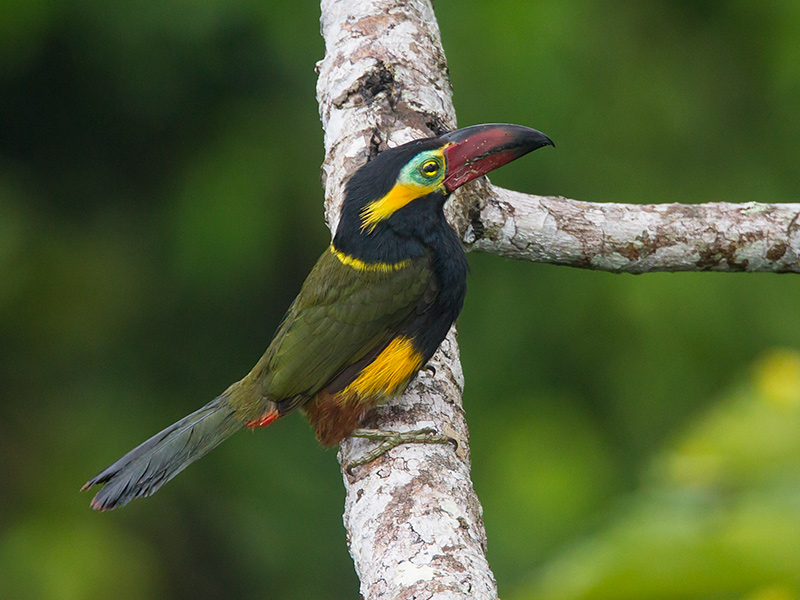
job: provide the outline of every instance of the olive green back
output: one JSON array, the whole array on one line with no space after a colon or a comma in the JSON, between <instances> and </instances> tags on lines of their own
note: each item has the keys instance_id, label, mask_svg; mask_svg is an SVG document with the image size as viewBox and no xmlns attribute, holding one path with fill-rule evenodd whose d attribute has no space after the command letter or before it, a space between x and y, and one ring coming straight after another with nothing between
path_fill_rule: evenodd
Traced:
<instances>
[{"instance_id":1,"label":"olive green back","mask_svg":"<svg viewBox=\"0 0 800 600\"><path fill-rule=\"evenodd\" d=\"M329 249L319 259L283 320L265 354L250 374L260 380L261 393L274 402L299 396L311 397L344 368L360 359L376 347L385 343L408 321L430 286L434 284L428 256L409 261L406 267L395 269L365 269L343 264Z\"/></svg>"}]
</instances>

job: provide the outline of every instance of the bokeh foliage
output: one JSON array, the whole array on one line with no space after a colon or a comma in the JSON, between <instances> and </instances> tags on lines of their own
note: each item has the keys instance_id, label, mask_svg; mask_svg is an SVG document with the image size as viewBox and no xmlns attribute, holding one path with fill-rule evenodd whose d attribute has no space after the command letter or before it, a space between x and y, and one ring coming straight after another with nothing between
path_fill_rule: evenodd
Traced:
<instances>
[{"instance_id":1,"label":"bokeh foliage","mask_svg":"<svg viewBox=\"0 0 800 600\"><path fill-rule=\"evenodd\" d=\"M301 418L289 418L253 435L239 434L150 499L109 514L95 515L77 489L87 478L138 442L213 397L252 366L328 237L322 218L319 176L322 137L314 96L314 62L323 56L315 3L154 0L126 3L27 0L0 4L0 476L0 597L33 599L154 598L353 598L358 590L341 523L342 490L334 453L321 451ZM469 295L460 328L476 487L484 505L490 557L503 597L793 600L800 597L800 449L798 445L800 282L795 276L695 274L616 276L472 255ZM462 125L498 120L536 126L558 144L495 173L493 181L519 190L614 202L797 201L800 180L800 5L792 0L627 3L446 0L435 3Z\"/></svg>"}]
</instances>

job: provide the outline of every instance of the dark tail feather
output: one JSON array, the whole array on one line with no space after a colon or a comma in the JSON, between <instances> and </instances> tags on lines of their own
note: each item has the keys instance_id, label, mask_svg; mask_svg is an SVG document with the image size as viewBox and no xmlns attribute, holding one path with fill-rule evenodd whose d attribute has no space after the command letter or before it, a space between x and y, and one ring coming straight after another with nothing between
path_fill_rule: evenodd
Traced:
<instances>
[{"instance_id":1,"label":"dark tail feather","mask_svg":"<svg viewBox=\"0 0 800 600\"><path fill-rule=\"evenodd\" d=\"M226 393L165 429L129 452L84 485L82 490L86 490L97 484L105 484L91 502L92 508L102 511L123 506L134 498L148 496L152 494L191 463L203 456L244 426L244 422L237 418L233 409L227 401Z\"/></svg>"}]
</instances>

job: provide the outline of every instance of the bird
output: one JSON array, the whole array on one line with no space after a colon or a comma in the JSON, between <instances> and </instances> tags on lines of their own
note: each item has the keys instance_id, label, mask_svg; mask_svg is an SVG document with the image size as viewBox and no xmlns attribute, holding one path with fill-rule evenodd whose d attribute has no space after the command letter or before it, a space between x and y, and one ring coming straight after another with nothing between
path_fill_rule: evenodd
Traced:
<instances>
[{"instance_id":1,"label":"bird","mask_svg":"<svg viewBox=\"0 0 800 600\"><path fill-rule=\"evenodd\" d=\"M443 209L449 195L462 185L543 146L555 146L548 136L528 127L501 123L469 126L436 136L414 140L381 152L353 172L346 184L340 219L332 242L322 253L284 317L266 351L250 372L206 405L183 418L134 448L85 484L81 490L104 484L91 501L92 508L103 511L123 506L135 498L149 496L193 462L244 427L264 427L297 409L305 415L322 446L330 447L355 434L369 409L401 393L436 351L460 313L465 298L468 267L465 252L456 231L447 223ZM444 436L429 435L431 442Z\"/></svg>"}]
</instances>

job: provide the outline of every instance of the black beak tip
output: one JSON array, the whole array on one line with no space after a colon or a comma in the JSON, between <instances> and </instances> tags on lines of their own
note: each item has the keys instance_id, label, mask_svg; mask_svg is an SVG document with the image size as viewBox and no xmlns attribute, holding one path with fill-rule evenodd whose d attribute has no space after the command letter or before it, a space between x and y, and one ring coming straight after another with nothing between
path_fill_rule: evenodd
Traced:
<instances>
[{"instance_id":1,"label":"black beak tip","mask_svg":"<svg viewBox=\"0 0 800 600\"><path fill-rule=\"evenodd\" d=\"M555 143L545 134L537 130L529 129L521 136L521 144L519 145L532 147L532 149L537 149L548 145L555 148Z\"/></svg>"}]
</instances>

